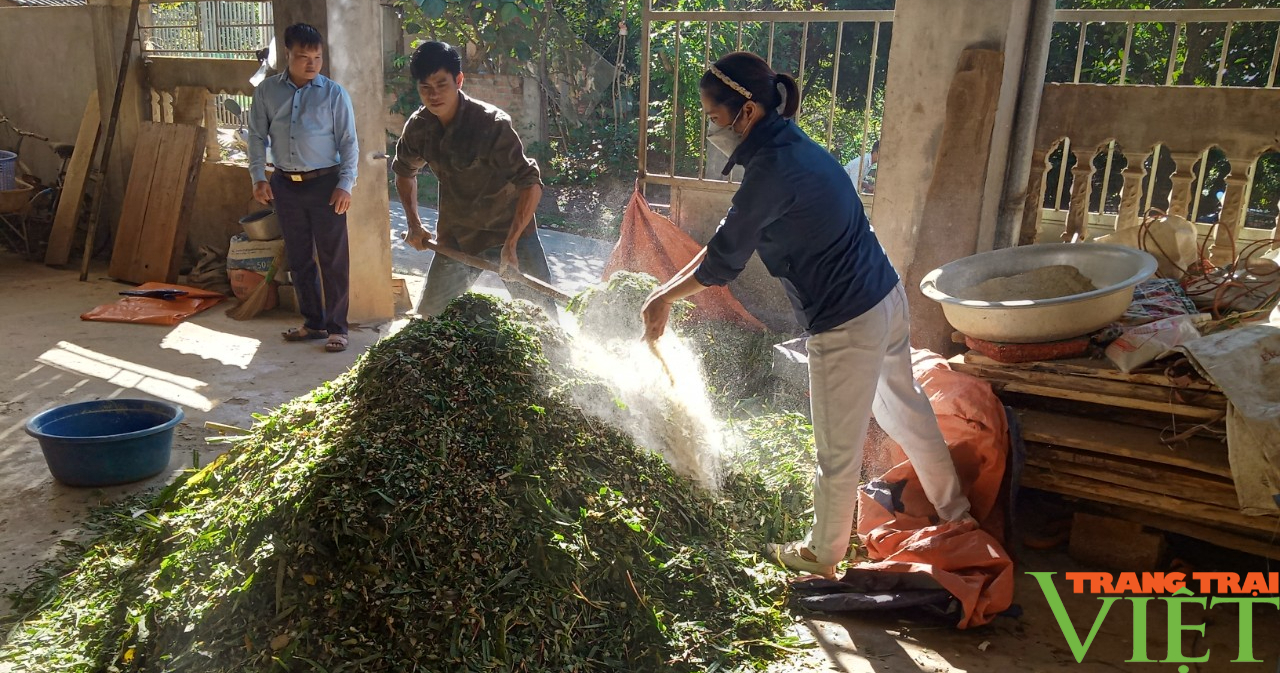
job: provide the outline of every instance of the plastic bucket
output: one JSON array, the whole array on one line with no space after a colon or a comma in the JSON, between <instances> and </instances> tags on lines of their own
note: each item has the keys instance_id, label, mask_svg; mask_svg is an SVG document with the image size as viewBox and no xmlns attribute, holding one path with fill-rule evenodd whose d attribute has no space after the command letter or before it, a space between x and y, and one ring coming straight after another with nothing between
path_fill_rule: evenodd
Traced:
<instances>
[{"instance_id":1,"label":"plastic bucket","mask_svg":"<svg viewBox=\"0 0 1280 673\"><path fill-rule=\"evenodd\" d=\"M58 481L71 486L104 486L134 482L156 475L166 469L170 461L174 429L185 417L181 407L165 402L137 399L112 399L76 403L56 407L38 414L27 421L26 432L38 440L50 471Z\"/></svg>"},{"instance_id":2,"label":"plastic bucket","mask_svg":"<svg viewBox=\"0 0 1280 673\"><path fill-rule=\"evenodd\" d=\"M9 151L0 150L0 191L6 191L16 189L17 154Z\"/></svg>"}]
</instances>

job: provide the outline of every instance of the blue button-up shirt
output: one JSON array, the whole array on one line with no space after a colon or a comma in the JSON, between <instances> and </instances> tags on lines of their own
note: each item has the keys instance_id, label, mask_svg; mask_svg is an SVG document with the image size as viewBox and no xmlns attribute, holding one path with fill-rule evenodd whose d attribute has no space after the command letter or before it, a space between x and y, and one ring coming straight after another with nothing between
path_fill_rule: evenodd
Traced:
<instances>
[{"instance_id":1,"label":"blue button-up shirt","mask_svg":"<svg viewBox=\"0 0 1280 673\"><path fill-rule=\"evenodd\" d=\"M770 273L781 280L801 326L812 335L837 327L874 307L893 289L900 279L876 237L848 176L832 155L808 137L795 123L775 115L760 121L730 158L730 165L741 164L746 170L726 217L707 245L707 254L694 276L703 285L724 285L739 275L753 253L757 252Z\"/></svg>"},{"instance_id":2,"label":"blue button-up shirt","mask_svg":"<svg viewBox=\"0 0 1280 673\"><path fill-rule=\"evenodd\" d=\"M266 180L266 146L269 139L275 166L283 171L304 172L340 165L338 188L351 193L356 181L359 152L352 104L349 95L339 84L320 74L301 88L294 85L287 71L263 81L255 90L248 128L250 176L254 182Z\"/></svg>"}]
</instances>

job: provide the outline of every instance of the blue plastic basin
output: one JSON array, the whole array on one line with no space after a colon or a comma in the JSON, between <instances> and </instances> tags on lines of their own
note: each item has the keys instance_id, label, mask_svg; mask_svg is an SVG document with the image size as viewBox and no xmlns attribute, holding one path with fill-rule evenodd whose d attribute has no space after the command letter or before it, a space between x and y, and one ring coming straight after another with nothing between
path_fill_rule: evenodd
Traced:
<instances>
[{"instance_id":1,"label":"blue plastic basin","mask_svg":"<svg viewBox=\"0 0 1280 673\"><path fill-rule=\"evenodd\" d=\"M70 486L105 486L138 481L162 472L169 464L175 427L184 419L184 412L180 407L166 402L137 399L114 399L83 402L59 406L36 415L27 421L26 432L38 440L51 474L59 481Z\"/></svg>"}]
</instances>

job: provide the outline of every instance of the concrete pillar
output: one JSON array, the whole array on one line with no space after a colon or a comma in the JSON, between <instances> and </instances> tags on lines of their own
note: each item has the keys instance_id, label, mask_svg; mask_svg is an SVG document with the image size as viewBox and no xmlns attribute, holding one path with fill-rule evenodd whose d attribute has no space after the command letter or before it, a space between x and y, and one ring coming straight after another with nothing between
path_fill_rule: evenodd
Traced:
<instances>
[{"instance_id":1,"label":"concrete pillar","mask_svg":"<svg viewBox=\"0 0 1280 673\"><path fill-rule=\"evenodd\" d=\"M941 264L995 247L997 222L1011 153L1030 152L1030 148L1014 140L1015 121L1022 84L1034 4L1042 0L897 0L885 98L884 127L873 222L878 235L903 278L911 300L913 345L942 352L950 350L950 329L937 306L918 292L921 277ZM946 169L972 172L963 180L935 174L944 140L943 131L949 100L966 102L951 88L966 49L994 50L1004 55L997 89L989 141L982 139L975 146L990 147L984 155L974 157L961 169L951 156ZM1043 69L1032 59L1030 68L1040 68L1040 77L1026 79L1042 83ZM925 218L926 211L946 213ZM1028 166L1025 156L1018 164ZM1025 172L1018 182L1025 184Z\"/></svg>"},{"instance_id":2,"label":"concrete pillar","mask_svg":"<svg viewBox=\"0 0 1280 673\"><path fill-rule=\"evenodd\" d=\"M366 0L274 0L274 13L281 70L285 70L283 30L293 23L304 22L315 26L325 38L325 74L344 87L352 98L362 159L348 217L351 264L351 301L349 317L352 322L370 323L388 319L393 316L389 230L389 201L386 161L370 157L386 152L382 23L383 11L379 3Z\"/></svg>"},{"instance_id":3,"label":"concrete pillar","mask_svg":"<svg viewBox=\"0 0 1280 673\"><path fill-rule=\"evenodd\" d=\"M149 116L149 97L140 84L140 54L136 38L130 49L130 59L113 142L110 165L103 167L105 182L95 192L97 198L102 199L99 227L110 227L113 232L117 226L140 124ZM97 89L100 104L103 144L106 140L124 46L131 4L129 0L88 0L91 15ZM150 5L142 4L140 11L145 13Z\"/></svg>"}]
</instances>

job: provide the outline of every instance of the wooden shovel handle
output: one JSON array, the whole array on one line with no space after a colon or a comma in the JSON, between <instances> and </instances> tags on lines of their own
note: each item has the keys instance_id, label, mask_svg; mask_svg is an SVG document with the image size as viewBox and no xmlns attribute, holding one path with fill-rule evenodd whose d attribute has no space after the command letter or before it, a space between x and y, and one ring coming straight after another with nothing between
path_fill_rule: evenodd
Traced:
<instances>
[{"instance_id":1,"label":"wooden shovel handle","mask_svg":"<svg viewBox=\"0 0 1280 673\"><path fill-rule=\"evenodd\" d=\"M528 275L522 272L502 274L498 265L481 258L432 242L426 241L425 245L434 252L477 269L494 272L505 280L514 280L542 294L560 302L568 303L573 297L546 282Z\"/></svg>"}]
</instances>

